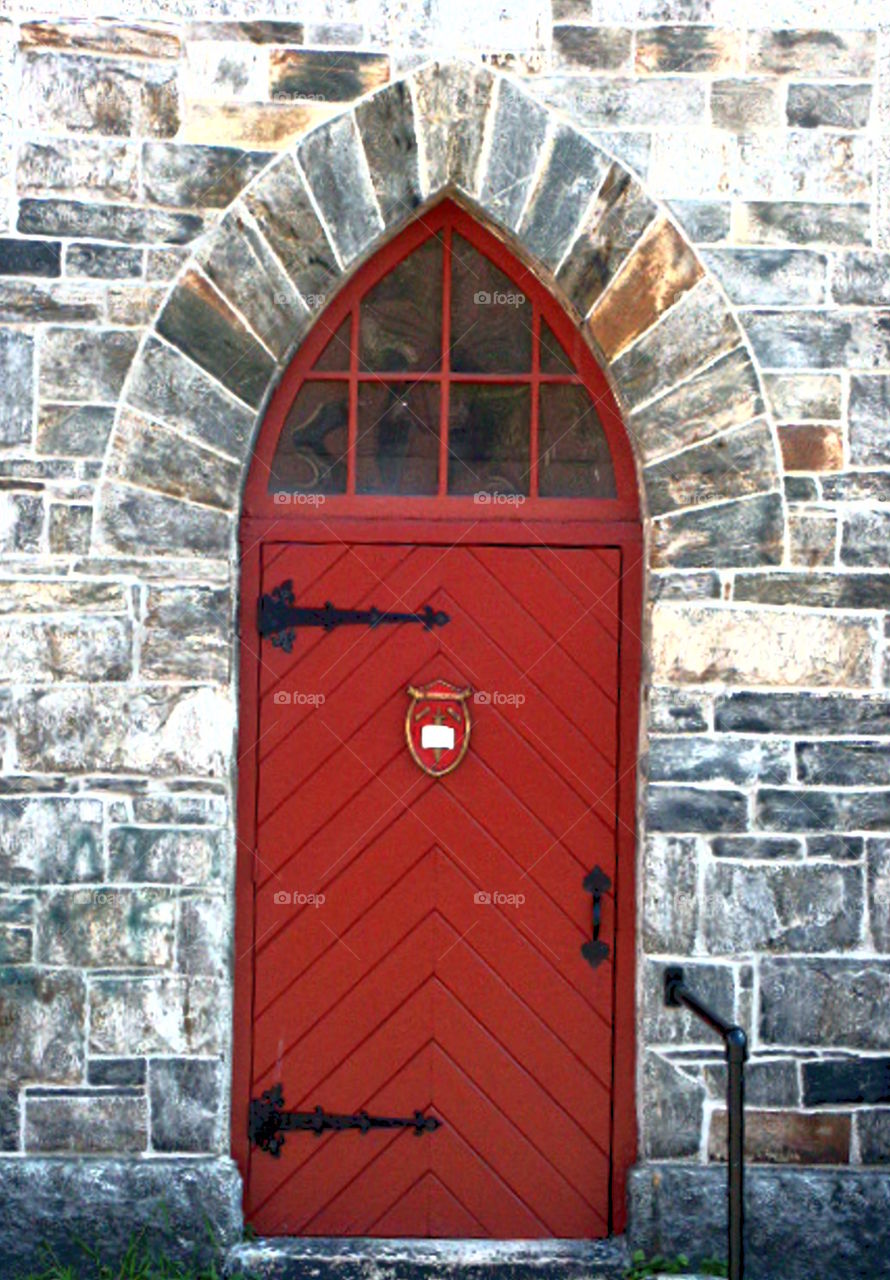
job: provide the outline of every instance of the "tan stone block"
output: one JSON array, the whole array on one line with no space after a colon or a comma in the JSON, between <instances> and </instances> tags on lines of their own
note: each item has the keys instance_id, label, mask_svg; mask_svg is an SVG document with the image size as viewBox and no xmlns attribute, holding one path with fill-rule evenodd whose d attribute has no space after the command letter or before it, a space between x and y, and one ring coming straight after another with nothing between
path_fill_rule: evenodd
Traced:
<instances>
[{"instance_id":1,"label":"tan stone block","mask_svg":"<svg viewBox=\"0 0 890 1280\"><path fill-rule=\"evenodd\" d=\"M760 1162L789 1164L846 1164L849 1160L851 1118L849 1114L801 1113L786 1111L762 1111L747 1109L745 1120L745 1154L748 1159ZM727 1114L723 1110L714 1112L709 1135L709 1160L725 1161L727 1157Z\"/></svg>"},{"instance_id":2,"label":"tan stone block","mask_svg":"<svg viewBox=\"0 0 890 1280\"><path fill-rule=\"evenodd\" d=\"M663 219L655 223L643 236L612 285L595 307L588 321L591 333L606 357L611 361L652 325L660 315L670 307L704 275L703 267L672 224Z\"/></svg>"},{"instance_id":3,"label":"tan stone block","mask_svg":"<svg viewBox=\"0 0 890 1280\"><path fill-rule=\"evenodd\" d=\"M840 429L834 426L810 424L784 426L778 427L778 435L785 472L812 472L835 471L843 467L843 442Z\"/></svg>"},{"instance_id":4,"label":"tan stone block","mask_svg":"<svg viewBox=\"0 0 890 1280\"><path fill-rule=\"evenodd\" d=\"M638 74L731 73L741 69L743 33L707 26L675 25L642 29L637 35L635 70Z\"/></svg>"},{"instance_id":5,"label":"tan stone block","mask_svg":"<svg viewBox=\"0 0 890 1280\"><path fill-rule=\"evenodd\" d=\"M158 24L136 25L118 21L100 22L78 19L67 21L35 21L22 24L20 35L20 48L51 48L62 50L137 56L152 58L179 58L181 51L181 41L174 29Z\"/></svg>"},{"instance_id":6,"label":"tan stone block","mask_svg":"<svg viewBox=\"0 0 890 1280\"><path fill-rule=\"evenodd\" d=\"M831 686L866 687L870 686L878 633L869 621L843 615L795 610L740 609L715 606L691 607L664 603L656 605L652 614L652 680L658 684L720 684L783 687Z\"/></svg>"},{"instance_id":7,"label":"tan stone block","mask_svg":"<svg viewBox=\"0 0 890 1280\"><path fill-rule=\"evenodd\" d=\"M300 103L269 102L229 103L202 100L186 102L183 125L178 138L183 141L218 145L222 144L265 149L286 149L302 134L322 123L340 110L339 104L319 101Z\"/></svg>"}]
</instances>

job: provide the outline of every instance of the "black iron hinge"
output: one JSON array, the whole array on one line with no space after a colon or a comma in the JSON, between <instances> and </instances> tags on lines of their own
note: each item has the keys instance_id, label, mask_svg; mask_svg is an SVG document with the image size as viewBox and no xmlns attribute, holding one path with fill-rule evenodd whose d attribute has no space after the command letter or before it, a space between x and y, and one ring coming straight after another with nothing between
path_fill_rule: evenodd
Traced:
<instances>
[{"instance_id":1,"label":"black iron hinge","mask_svg":"<svg viewBox=\"0 0 890 1280\"><path fill-rule=\"evenodd\" d=\"M258 629L261 637L271 636L273 645L290 652L295 641L295 629L299 627L317 627L329 631L344 625L363 625L374 627L384 624L419 623L427 630L446 625L450 620L447 613L434 610L428 603L418 612L382 611L373 606L367 609L344 609L327 602L322 606L295 606L292 580L286 580L270 593L261 596L258 609Z\"/></svg>"},{"instance_id":2,"label":"black iron hinge","mask_svg":"<svg viewBox=\"0 0 890 1280\"><path fill-rule=\"evenodd\" d=\"M341 1131L352 1129L364 1134L372 1130L391 1129L412 1129L417 1136L436 1130L443 1122L434 1116L425 1116L421 1110L416 1110L411 1118L372 1116L365 1111L349 1114L329 1113L319 1106L310 1111L284 1111L283 1089L279 1083L270 1089L264 1091L260 1098L251 1100L249 1108L248 1133L250 1141L277 1158L284 1143L283 1132L308 1131L320 1136L326 1130Z\"/></svg>"}]
</instances>

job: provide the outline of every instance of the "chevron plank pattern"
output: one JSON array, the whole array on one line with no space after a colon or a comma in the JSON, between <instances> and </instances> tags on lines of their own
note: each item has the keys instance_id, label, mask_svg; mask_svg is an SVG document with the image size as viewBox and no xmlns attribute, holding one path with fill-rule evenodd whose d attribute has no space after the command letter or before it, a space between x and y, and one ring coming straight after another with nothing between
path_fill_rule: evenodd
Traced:
<instances>
[{"instance_id":1,"label":"chevron plank pattern","mask_svg":"<svg viewBox=\"0 0 890 1280\"><path fill-rule=\"evenodd\" d=\"M526 1238L601 1236L608 1230L612 1075L612 963L592 971L579 953L590 932L591 902L580 883L595 862L614 880L618 741L619 550L334 544L264 547L263 592L290 577L298 603L414 611L427 603L450 613L449 625L429 632L413 626L299 631L292 654L263 642L260 683L252 1096L280 1081L288 1108L407 1116L421 1108L443 1121L433 1134L392 1131L288 1134L280 1158L252 1151L247 1185L246 1216L261 1234ZM437 678L473 688L471 746L462 764L444 779L432 779L419 770L405 747L406 689ZM601 938L612 942L612 901L606 897Z\"/></svg>"}]
</instances>

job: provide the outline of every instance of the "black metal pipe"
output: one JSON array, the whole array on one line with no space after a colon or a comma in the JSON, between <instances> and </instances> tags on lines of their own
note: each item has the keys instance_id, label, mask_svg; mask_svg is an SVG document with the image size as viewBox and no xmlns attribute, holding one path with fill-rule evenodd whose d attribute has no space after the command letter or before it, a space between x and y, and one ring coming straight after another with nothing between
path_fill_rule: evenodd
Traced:
<instances>
[{"instance_id":1,"label":"black metal pipe","mask_svg":"<svg viewBox=\"0 0 890 1280\"><path fill-rule=\"evenodd\" d=\"M728 1072L727 1089L728 1133L728 1265L729 1280L743 1280L744 1272L744 1064L747 1058L747 1037L743 1028L722 1018L685 985L683 968L671 965L665 971L664 1004L670 1007L686 1007L720 1036L724 1042Z\"/></svg>"}]
</instances>

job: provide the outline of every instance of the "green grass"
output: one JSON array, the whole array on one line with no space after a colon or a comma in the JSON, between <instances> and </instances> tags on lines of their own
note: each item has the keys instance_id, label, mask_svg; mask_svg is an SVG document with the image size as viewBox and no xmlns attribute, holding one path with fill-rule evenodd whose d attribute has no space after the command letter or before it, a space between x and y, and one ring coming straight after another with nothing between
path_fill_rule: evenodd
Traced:
<instances>
[{"instance_id":1,"label":"green grass","mask_svg":"<svg viewBox=\"0 0 890 1280\"><path fill-rule=\"evenodd\" d=\"M705 1259L696 1266L692 1266L686 1256L681 1254L671 1258L659 1254L648 1259L641 1249L633 1254L630 1267L625 1273L626 1280L645 1280L656 1275L682 1275L692 1273L705 1276L724 1277L728 1275L727 1263L717 1259Z\"/></svg>"},{"instance_id":2,"label":"green grass","mask_svg":"<svg viewBox=\"0 0 890 1280\"><path fill-rule=\"evenodd\" d=\"M42 1269L28 1273L22 1280L222 1280L221 1259L197 1267L171 1260L149 1248L142 1233L131 1241L119 1263L113 1266L103 1262L97 1251L80 1242L74 1242L83 1255L83 1262L73 1265L60 1263L50 1250L46 1249L46 1261ZM229 1280L250 1280L250 1276L240 1273Z\"/></svg>"}]
</instances>

